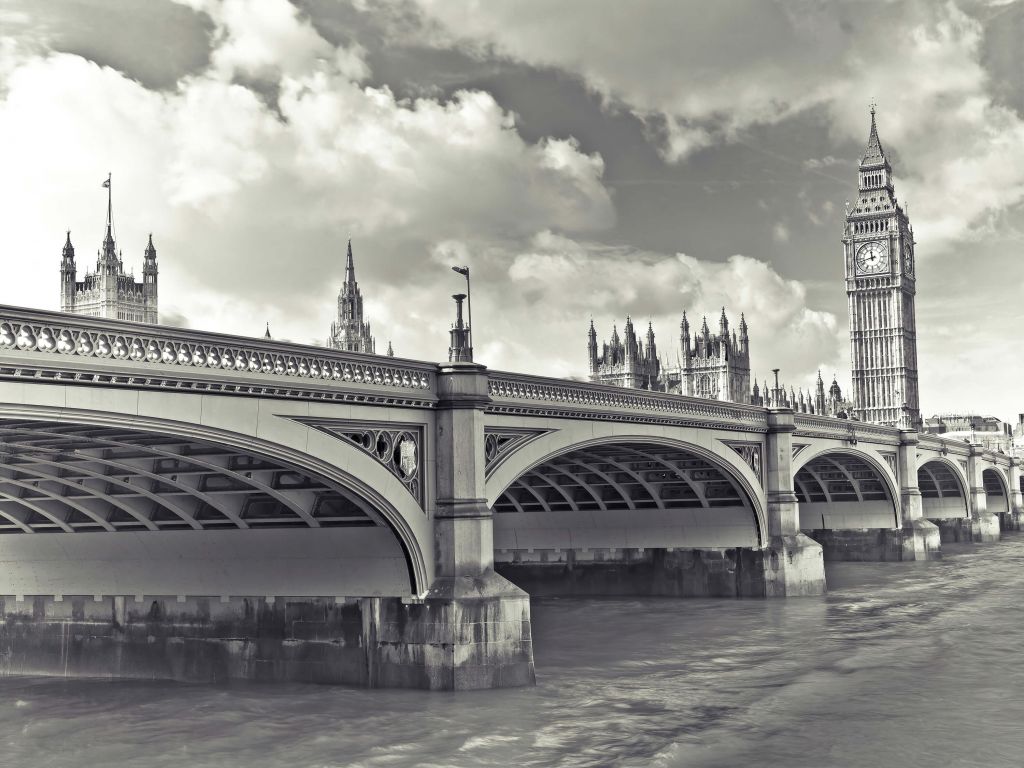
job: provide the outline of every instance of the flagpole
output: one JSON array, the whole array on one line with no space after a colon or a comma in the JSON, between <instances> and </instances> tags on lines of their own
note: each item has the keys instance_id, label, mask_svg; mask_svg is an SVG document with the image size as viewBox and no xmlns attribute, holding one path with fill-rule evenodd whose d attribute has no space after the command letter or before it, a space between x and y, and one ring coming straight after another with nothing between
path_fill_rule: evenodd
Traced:
<instances>
[{"instance_id":1,"label":"flagpole","mask_svg":"<svg viewBox=\"0 0 1024 768\"><path fill-rule=\"evenodd\" d=\"M112 174L108 171L108 179L106 184L108 191L108 217L107 221L108 227L112 225Z\"/></svg>"}]
</instances>

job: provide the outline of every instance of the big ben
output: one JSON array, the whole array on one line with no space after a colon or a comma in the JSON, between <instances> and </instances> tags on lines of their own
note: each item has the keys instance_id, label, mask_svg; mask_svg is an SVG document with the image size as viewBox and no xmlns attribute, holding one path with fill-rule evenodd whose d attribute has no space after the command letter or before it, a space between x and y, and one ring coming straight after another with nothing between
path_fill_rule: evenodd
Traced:
<instances>
[{"instance_id":1,"label":"big ben","mask_svg":"<svg viewBox=\"0 0 1024 768\"><path fill-rule=\"evenodd\" d=\"M887 425L914 426L920 422L915 311L915 266L913 231L908 218L895 196L891 167L878 136L873 106L867 149L859 161L857 201L847 203L844 242L846 288L849 312L854 413L859 420Z\"/></svg>"}]
</instances>

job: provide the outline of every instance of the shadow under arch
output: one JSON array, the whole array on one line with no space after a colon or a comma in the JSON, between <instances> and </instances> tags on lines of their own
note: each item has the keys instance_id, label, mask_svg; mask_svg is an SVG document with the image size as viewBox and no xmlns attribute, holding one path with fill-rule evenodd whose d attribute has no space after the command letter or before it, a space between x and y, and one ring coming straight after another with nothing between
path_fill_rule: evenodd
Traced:
<instances>
[{"instance_id":1,"label":"shadow under arch","mask_svg":"<svg viewBox=\"0 0 1024 768\"><path fill-rule=\"evenodd\" d=\"M1010 511L1010 504L1009 485L1003 473L994 467L987 467L982 472L982 481L986 494L986 511L998 515L1004 515Z\"/></svg>"},{"instance_id":2,"label":"shadow under arch","mask_svg":"<svg viewBox=\"0 0 1024 768\"><path fill-rule=\"evenodd\" d=\"M739 467L742 461L737 454L735 465L707 448L671 438L640 435L610 435L561 446L538 457L499 488L487 489L494 510L495 549L650 548L666 547L699 548L762 547L767 539L766 517L759 494Z\"/></svg>"},{"instance_id":3,"label":"shadow under arch","mask_svg":"<svg viewBox=\"0 0 1024 768\"><path fill-rule=\"evenodd\" d=\"M23 533L57 528L65 532L140 530L274 528L358 527L372 525L387 530L405 561L409 594L420 594L430 585L431 571L416 533L407 519L411 505L421 517L424 513L413 499L393 499L377 489L393 485L387 471L361 455L352 457L364 478L333 465L326 457L254 436L202 425L152 417L19 405L0 406L0 488L7 482L38 487L51 514L61 499L46 488L55 484L81 489L75 505L69 505L64 525L20 504L7 493L1 500L0 528L16 528ZM222 500L231 494L248 496L231 515L210 499L219 494ZM202 453L188 446L212 447L222 465L203 465ZM192 505L159 503L159 495L191 497ZM152 506L131 505L132 496L148 496ZM202 476L190 488L180 479L186 475ZM281 487L277 480L286 475L292 484ZM254 476L275 476L272 485ZM339 442L339 449L359 452ZM148 495L142 481L151 484ZM303 515L300 503L309 507Z\"/></svg>"},{"instance_id":4,"label":"shadow under arch","mask_svg":"<svg viewBox=\"0 0 1024 768\"><path fill-rule=\"evenodd\" d=\"M945 457L935 456L918 465L918 486L921 493L923 516L927 519L939 520L944 519L961 519L969 517L969 508L966 479L963 477L961 468L953 461Z\"/></svg>"},{"instance_id":5,"label":"shadow under arch","mask_svg":"<svg viewBox=\"0 0 1024 768\"><path fill-rule=\"evenodd\" d=\"M899 508L899 492L890 470L875 456L868 452L846 447L827 447L808 455L798 454L799 462L794 465L794 490L798 498L801 530L823 530L878 528L894 529L900 527Z\"/></svg>"}]
</instances>

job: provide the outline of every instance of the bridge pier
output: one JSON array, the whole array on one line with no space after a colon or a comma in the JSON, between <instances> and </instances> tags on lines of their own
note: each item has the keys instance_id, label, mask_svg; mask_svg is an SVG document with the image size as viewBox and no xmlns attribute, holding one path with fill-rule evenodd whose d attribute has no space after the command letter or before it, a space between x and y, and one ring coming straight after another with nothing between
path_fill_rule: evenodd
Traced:
<instances>
[{"instance_id":1,"label":"bridge pier","mask_svg":"<svg viewBox=\"0 0 1024 768\"><path fill-rule=\"evenodd\" d=\"M437 379L439 397L435 448L437 505L434 512L435 580L421 600L408 603L388 597L369 600L365 620L370 663L369 682L374 687L414 687L449 690L508 687L535 684L529 595L493 570L493 517L485 499L483 407L488 401L485 367L471 363L456 362L441 366Z\"/></svg>"},{"instance_id":2,"label":"bridge pier","mask_svg":"<svg viewBox=\"0 0 1024 768\"><path fill-rule=\"evenodd\" d=\"M794 489L792 434L796 429L793 410L785 408L770 408L767 416L766 453L765 469L768 527L768 539L763 549L763 564L765 576L765 597L781 597L824 594L825 582L822 545L800 532L798 502Z\"/></svg>"},{"instance_id":3,"label":"bridge pier","mask_svg":"<svg viewBox=\"0 0 1024 768\"><path fill-rule=\"evenodd\" d=\"M1010 457L1008 473L1009 487L1009 494L1008 503L1009 511L1007 516L1010 530L1024 530L1024 493L1022 495L1020 459L1016 457Z\"/></svg>"},{"instance_id":4,"label":"bridge pier","mask_svg":"<svg viewBox=\"0 0 1024 768\"><path fill-rule=\"evenodd\" d=\"M973 542L994 542L1000 539L1000 522L998 516L989 512L987 506L987 495L982 474L984 470L983 463L983 447L978 444L971 444L968 459L968 486L971 534Z\"/></svg>"},{"instance_id":5,"label":"bridge pier","mask_svg":"<svg viewBox=\"0 0 1024 768\"><path fill-rule=\"evenodd\" d=\"M900 486L900 517L901 525L898 536L901 556L902 561L921 561L941 558L941 544L939 527L924 518L922 496L919 488L917 451L919 440L917 430L900 430L900 442L897 458L898 478Z\"/></svg>"}]
</instances>

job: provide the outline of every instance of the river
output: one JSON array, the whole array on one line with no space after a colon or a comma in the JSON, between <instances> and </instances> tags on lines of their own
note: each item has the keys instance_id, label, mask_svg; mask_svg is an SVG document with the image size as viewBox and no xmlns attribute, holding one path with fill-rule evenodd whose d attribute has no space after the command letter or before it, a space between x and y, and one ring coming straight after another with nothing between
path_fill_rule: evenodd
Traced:
<instances>
[{"instance_id":1,"label":"river","mask_svg":"<svg viewBox=\"0 0 1024 768\"><path fill-rule=\"evenodd\" d=\"M832 766L1024 766L1024 665L1015 663L1024 646L1024 534L1009 534L1001 543L974 547L947 545L945 560L923 564L837 564L827 567L831 590L826 597L779 600L574 599L536 601L532 607L537 688L455 694L247 684L221 686L28 678L0 679L0 764L28 768L36 766L292 766L296 768L338 766L731 766L752 765L821 768Z\"/></svg>"}]
</instances>

